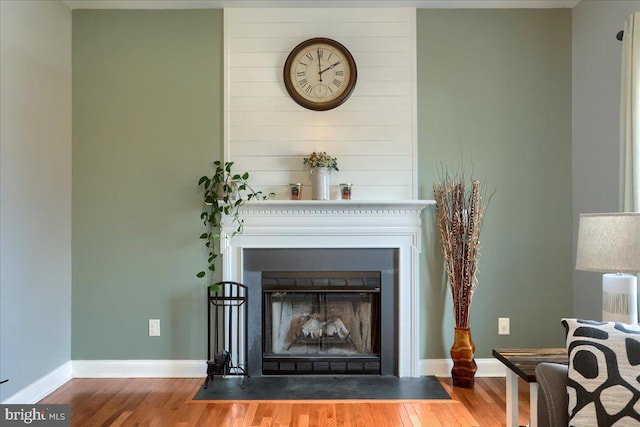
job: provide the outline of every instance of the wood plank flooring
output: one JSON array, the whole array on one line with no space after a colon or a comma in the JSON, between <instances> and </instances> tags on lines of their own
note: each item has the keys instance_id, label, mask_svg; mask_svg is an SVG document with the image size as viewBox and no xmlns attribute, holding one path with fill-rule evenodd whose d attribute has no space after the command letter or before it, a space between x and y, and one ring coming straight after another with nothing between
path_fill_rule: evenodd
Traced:
<instances>
[{"instance_id":1,"label":"wood plank flooring","mask_svg":"<svg viewBox=\"0 0 640 427\"><path fill-rule=\"evenodd\" d=\"M229 401L218 403L205 403L190 400L204 380L199 378L171 378L167 379L119 378L115 379L73 379L40 402L47 404L71 404L71 426L78 427L107 426L174 426L181 427L200 426L231 427L248 426L343 427L360 426L364 427L423 426L479 426L484 427L505 426L505 378L476 378L476 385L472 390L453 387L449 378L440 378L441 382L453 400L411 401ZM527 425L529 398L527 385L521 380L519 395L520 425Z\"/></svg>"}]
</instances>

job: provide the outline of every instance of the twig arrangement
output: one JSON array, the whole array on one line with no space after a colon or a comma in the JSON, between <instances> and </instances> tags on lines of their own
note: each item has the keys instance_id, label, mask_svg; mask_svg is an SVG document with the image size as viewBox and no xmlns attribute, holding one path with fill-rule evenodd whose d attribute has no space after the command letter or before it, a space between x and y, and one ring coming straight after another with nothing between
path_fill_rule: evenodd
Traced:
<instances>
[{"instance_id":1,"label":"twig arrangement","mask_svg":"<svg viewBox=\"0 0 640 427\"><path fill-rule=\"evenodd\" d=\"M483 202L483 192L481 183L477 180L471 180L471 188L465 186L465 180L462 174L451 176L446 172L439 182L433 186L434 196L436 203L436 213L449 285L452 295L456 328L469 328L471 298L477 286L478 253L480 233L486 206Z\"/></svg>"}]
</instances>

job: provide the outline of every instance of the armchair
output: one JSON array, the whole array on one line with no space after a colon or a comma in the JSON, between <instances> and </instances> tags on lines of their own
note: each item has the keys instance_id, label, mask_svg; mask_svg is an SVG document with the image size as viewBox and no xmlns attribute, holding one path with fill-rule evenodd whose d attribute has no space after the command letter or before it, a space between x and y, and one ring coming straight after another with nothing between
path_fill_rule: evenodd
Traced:
<instances>
[{"instance_id":1,"label":"armchair","mask_svg":"<svg viewBox=\"0 0 640 427\"><path fill-rule=\"evenodd\" d=\"M568 424L568 397L567 390L568 368L566 365L551 363L541 363L536 367L535 372L536 379L538 383L538 405L537 410L539 427L566 427Z\"/></svg>"}]
</instances>

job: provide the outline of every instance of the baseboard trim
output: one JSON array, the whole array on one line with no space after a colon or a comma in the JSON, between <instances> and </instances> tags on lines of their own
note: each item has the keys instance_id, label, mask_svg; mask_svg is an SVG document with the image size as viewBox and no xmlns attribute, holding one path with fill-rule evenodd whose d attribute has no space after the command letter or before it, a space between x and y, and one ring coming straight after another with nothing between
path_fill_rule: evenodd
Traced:
<instances>
[{"instance_id":1,"label":"baseboard trim","mask_svg":"<svg viewBox=\"0 0 640 427\"><path fill-rule=\"evenodd\" d=\"M191 378L206 377L206 360L73 360L73 378L173 378Z\"/></svg>"},{"instance_id":2,"label":"baseboard trim","mask_svg":"<svg viewBox=\"0 0 640 427\"><path fill-rule=\"evenodd\" d=\"M11 396L4 400L1 404L26 404L28 405L36 403L72 379L72 360L65 363Z\"/></svg>"},{"instance_id":3,"label":"baseboard trim","mask_svg":"<svg viewBox=\"0 0 640 427\"><path fill-rule=\"evenodd\" d=\"M450 359L424 359L419 361L418 371L419 375L434 375L440 377L451 377L451 369L453 366L453 361ZM499 360L492 358L482 358L480 359L475 359L478 369L476 373L476 377L506 377L506 367Z\"/></svg>"}]
</instances>

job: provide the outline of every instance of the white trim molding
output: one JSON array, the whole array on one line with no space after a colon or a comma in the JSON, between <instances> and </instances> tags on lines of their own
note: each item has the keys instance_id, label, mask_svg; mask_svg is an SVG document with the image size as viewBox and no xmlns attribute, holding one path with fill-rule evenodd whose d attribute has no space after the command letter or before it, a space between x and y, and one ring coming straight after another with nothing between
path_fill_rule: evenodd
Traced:
<instances>
[{"instance_id":1,"label":"white trim molding","mask_svg":"<svg viewBox=\"0 0 640 427\"><path fill-rule=\"evenodd\" d=\"M53 392L67 382L72 379L72 366L73 362L69 361L60 366L16 393L4 400L1 404L34 404Z\"/></svg>"},{"instance_id":2,"label":"white trim molding","mask_svg":"<svg viewBox=\"0 0 640 427\"><path fill-rule=\"evenodd\" d=\"M450 359L422 359L420 362L419 371L420 375L425 376L430 375L434 375L438 377L450 377L453 365L453 361ZM506 377L506 367L499 360L492 358L481 358L479 359L475 359L478 369L476 373L476 377Z\"/></svg>"},{"instance_id":3,"label":"white trim molding","mask_svg":"<svg viewBox=\"0 0 640 427\"><path fill-rule=\"evenodd\" d=\"M123 378L127 377L132 378L197 378L206 376L207 362L204 360L75 360L73 363L73 378Z\"/></svg>"}]
</instances>

